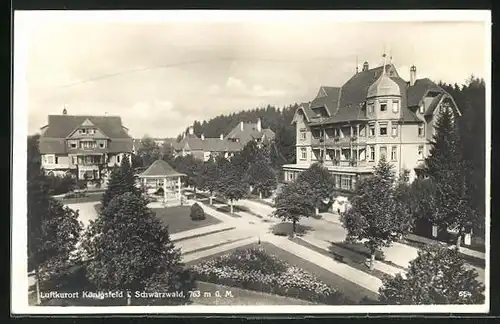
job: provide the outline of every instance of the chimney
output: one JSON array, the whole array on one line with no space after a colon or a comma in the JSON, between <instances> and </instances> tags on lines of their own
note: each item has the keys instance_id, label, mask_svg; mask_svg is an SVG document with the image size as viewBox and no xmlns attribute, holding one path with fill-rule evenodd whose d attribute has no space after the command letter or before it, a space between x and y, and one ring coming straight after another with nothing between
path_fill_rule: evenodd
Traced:
<instances>
[{"instance_id":1,"label":"chimney","mask_svg":"<svg viewBox=\"0 0 500 324\"><path fill-rule=\"evenodd\" d=\"M363 64L362 72L363 70L363 72L368 70L369 69L369 65L368 62L365 61Z\"/></svg>"},{"instance_id":2,"label":"chimney","mask_svg":"<svg viewBox=\"0 0 500 324\"><path fill-rule=\"evenodd\" d=\"M224 136L221 132L220 136L220 140L223 140L224 138Z\"/></svg>"},{"instance_id":3,"label":"chimney","mask_svg":"<svg viewBox=\"0 0 500 324\"><path fill-rule=\"evenodd\" d=\"M261 118L258 118L257 123L257 131L260 132L262 131L261 120Z\"/></svg>"},{"instance_id":4,"label":"chimney","mask_svg":"<svg viewBox=\"0 0 500 324\"><path fill-rule=\"evenodd\" d=\"M64 108L62 113L64 114L62 115L67 115L67 110L68 109Z\"/></svg>"},{"instance_id":5,"label":"chimney","mask_svg":"<svg viewBox=\"0 0 500 324\"><path fill-rule=\"evenodd\" d=\"M240 123L240 128L242 132L244 129L244 123L242 120Z\"/></svg>"},{"instance_id":6,"label":"chimney","mask_svg":"<svg viewBox=\"0 0 500 324\"><path fill-rule=\"evenodd\" d=\"M413 86L415 84L416 80L416 66L414 65L413 64L410 68L410 86Z\"/></svg>"},{"instance_id":7,"label":"chimney","mask_svg":"<svg viewBox=\"0 0 500 324\"><path fill-rule=\"evenodd\" d=\"M194 133L194 129L191 125L191 127L189 127L189 135L193 135Z\"/></svg>"},{"instance_id":8,"label":"chimney","mask_svg":"<svg viewBox=\"0 0 500 324\"><path fill-rule=\"evenodd\" d=\"M201 140L204 140L205 139L204 134L201 134Z\"/></svg>"}]
</instances>

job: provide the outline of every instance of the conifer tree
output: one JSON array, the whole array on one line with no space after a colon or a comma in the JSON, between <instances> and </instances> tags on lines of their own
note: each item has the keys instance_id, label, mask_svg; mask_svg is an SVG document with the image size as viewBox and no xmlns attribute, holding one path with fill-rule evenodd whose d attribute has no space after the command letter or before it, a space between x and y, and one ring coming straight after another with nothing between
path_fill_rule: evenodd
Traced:
<instances>
[{"instance_id":1,"label":"conifer tree","mask_svg":"<svg viewBox=\"0 0 500 324\"><path fill-rule=\"evenodd\" d=\"M436 211L435 218L437 223L445 228L456 228L458 231L456 245L459 249L462 235L466 230L470 231L475 222L476 215L471 207L467 194L468 193L466 177L466 164L462 157L462 149L458 130L453 110L449 108L443 110L438 117L436 125L436 131L431 144L430 155L425 159L426 165L425 172L433 181L436 185L435 197L436 201Z\"/></svg>"},{"instance_id":2,"label":"conifer tree","mask_svg":"<svg viewBox=\"0 0 500 324\"><path fill-rule=\"evenodd\" d=\"M83 226L78 219L78 213L66 207L51 197L47 180L40 163L37 137L30 137L28 141L27 186L28 262L28 271L35 271L37 303L40 303L40 283L54 275L65 271L70 262L70 258L76 247Z\"/></svg>"},{"instance_id":3,"label":"conifer tree","mask_svg":"<svg viewBox=\"0 0 500 324\"><path fill-rule=\"evenodd\" d=\"M128 157L123 157L120 166L114 168L109 179L106 191L105 191L101 200L101 209L105 209L110 201L115 197L123 194L129 192L138 195L142 194L140 190L137 186L137 178L134 171L131 167Z\"/></svg>"},{"instance_id":4,"label":"conifer tree","mask_svg":"<svg viewBox=\"0 0 500 324\"><path fill-rule=\"evenodd\" d=\"M168 230L148 207L146 199L127 192L113 198L95 221L90 223L83 245L88 259L87 272L90 280L98 289L107 290L123 291L127 299L127 305L131 305L136 291L175 293L183 291L183 295L175 296L164 301L168 303L185 303L188 296L187 291L192 289L192 281L182 264L180 250L171 242Z\"/></svg>"}]
</instances>

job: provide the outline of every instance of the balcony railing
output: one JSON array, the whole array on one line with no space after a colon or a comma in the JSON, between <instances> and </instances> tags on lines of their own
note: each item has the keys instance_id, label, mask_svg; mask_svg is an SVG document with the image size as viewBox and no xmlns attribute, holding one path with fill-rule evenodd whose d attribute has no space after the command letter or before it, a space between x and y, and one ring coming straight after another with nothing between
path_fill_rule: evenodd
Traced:
<instances>
[{"instance_id":1,"label":"balcony railing","mask_svg":"<svg viewBox=\"0 0 500 324\"><path fill-rule=\"evenodd\" d=\"M311 143L314 146L324 145L328 146L343 145L361 145L366 143L366 137L362 136L354 136L350 137L344 137L343 138L337 137L326 138L323 143L321 139L319 138L312 138Z\"/></svg>"}]
</instances>

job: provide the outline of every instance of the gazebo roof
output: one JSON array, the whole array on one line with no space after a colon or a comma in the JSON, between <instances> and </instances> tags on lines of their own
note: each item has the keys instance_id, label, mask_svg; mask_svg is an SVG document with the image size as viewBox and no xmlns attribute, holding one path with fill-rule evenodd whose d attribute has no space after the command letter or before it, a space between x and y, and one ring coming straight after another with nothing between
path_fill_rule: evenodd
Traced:
<instances>
[{"instance_id":1,"label":"gazebo roof","mask_svg":"<svg viewBox=\"0 0 500 324\"><path fill-rule=\"evenodd\" d=\"M182 176L186 176L186 175L178 172L164 160L157 160L143 172L138 175L141 178L146 177L151 178L174 177Z\"/></svg>"}]
</instances>

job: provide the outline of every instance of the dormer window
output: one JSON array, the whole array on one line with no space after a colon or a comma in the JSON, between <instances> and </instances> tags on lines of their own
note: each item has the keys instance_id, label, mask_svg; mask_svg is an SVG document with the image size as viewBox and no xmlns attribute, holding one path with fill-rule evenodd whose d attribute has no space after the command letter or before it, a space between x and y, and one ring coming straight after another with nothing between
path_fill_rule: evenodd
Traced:
<instances>
[{"instance_id":1,"label":"dormer window","mask_svg":"<svg viewBox=\"0 0 500 324\"><path fill-rule=\"evenodd\" d=\"M86 134L86 130L87 129L83 128L78 131L82 134Z\"/></svg>"},{"instance_id":2,"label":"dormer window","mask_svg":"<svg viewBox=\"0 0 500 324\"><path fill-rule=\"evenodd\" d=\"M419 113L422 114L424 113L424 107L423 103L422 103L419 108Z\"/></svg>"},{"instance_id":3,"label":"dormer window","mask_svg":"<svg viewBox=\"0 0 500 324\"><path fill-rule=\"evenodd\" d=\"M88 134L95 134L95 129L91 128L92 129L88 129Z\"/></svg>"}]
</instances>

